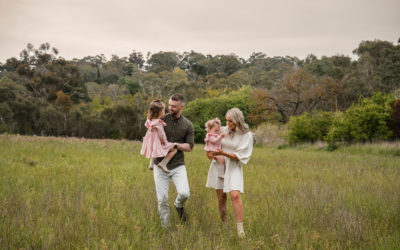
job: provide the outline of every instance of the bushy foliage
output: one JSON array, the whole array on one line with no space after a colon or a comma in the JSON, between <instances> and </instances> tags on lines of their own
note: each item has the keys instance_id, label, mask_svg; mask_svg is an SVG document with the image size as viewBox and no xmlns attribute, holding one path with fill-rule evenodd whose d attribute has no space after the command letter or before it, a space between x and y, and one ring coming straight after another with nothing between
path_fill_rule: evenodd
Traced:
<instances>
[{"instance_id":1,"label":"bushy foliage","mask_svg":"<svg viewBox=\"0 0 400 250\"><path fill-rule=\"evenodd\" d=\"M338 114L327 137L328 140L331 144L337 141L356 142L364 142L376 140L386 140L392 138L392 131L389 130L388 124L391 113L391 106L394 101L394 97L391 95L385 95L378 93L370 98L360 99L358 103L354 104L347 110L344 113Z\"/></svg>"},{"instance_id":2,"label":"bushy foliage","mask_svg":"<svg viewBox=\"0 0 400 250\"><path fill-rule=\"evenodd\" d=\"M328 112L320 112L322 113L313 114L307 113L299 116L295 116L291 117L290 122L289 120L288 126L290 130L288 134L288 142L292 144L302 142L314 142L320 140L324 140L328 133L332 123L333 114Z\"/></svg>"},{"instance_id":3,"label":"bushy foliage","mask_svg":"<svg viewBox=\"0 0 400 250\"><path fill-rule=\"evenodd\" d=\"M261 52L253 53L248 60L241 58L234 54L224 55L204 55L195 51L181 53L173 52L161 52L147 55L146 60L141 52L134 51L128 56L121 57L114 55L107 59L103 54L77 59L67 60L58 55L58 50L47 43L41 45L37 48L30 44L21 52L19 58L12 57L0 63L0 132L42 135L57 135L96 138L123 138L141 140L146 130L144 126L148 104L155 97L167 101L173 93L181 93L185 98L187 109L185 113L194 123L197 142L202 142L205 133L204 122L216 116L224 120L225 113L229 108L238 107L243 111L252 128L266 122L277 122L286 123L294 116L317 110L328 111L345 111L361 97L371 97L374 92L391 93L396 89L399 96L400 62L400 45L394 45L390 42L376 40L362 42L354 52L358 55L359 60L352 60L349 56L318 57L311 55L304 60L288 56L283 57L279 56L270 57ZM319 130L322 125L314 124L315 114L310 122L306 117L293 119L304 127L293 141L311 141L323 139L325 132ZM369 135L354 136L349 132L350 126L344 127L338 126L332 136L336 140L368 140ZM389 126L395 137L400 137L396 133L399 129L397 111L393 111ZM317 128L302 134L311 128L310 123Z\"/></svg>"},{"instance_id":4,"label":"bushy foliage","mask_svg":"<svg viewBox=\"0 0 400 250\"><path fill-rule=\"evenodd\" d=\"M216 117L220 118L223 124L225 124L225 115L228 110L235 107L240 109L243 113L246 118L249 112L248 107L248 101L251 91L251 87L245 87L225 95L220 96L211 98L198 99L189 103L185 109L183 114L193 123L195 134L195 142L204 142L204 140L206 133L204 126L205 122Z\"/></svg>"},{"instance_id":5,"label":"bushy foliage","mask_svg":"<svg viewBox=\"0 0 400 250\"><path fill-rule=\"evenodd\" d=\"M400 137L400 99L398 99L393 103L392 108L392 112L390 118L389 126L393 133L394 138L399 139Z\"/></svg>"}]
</instances>

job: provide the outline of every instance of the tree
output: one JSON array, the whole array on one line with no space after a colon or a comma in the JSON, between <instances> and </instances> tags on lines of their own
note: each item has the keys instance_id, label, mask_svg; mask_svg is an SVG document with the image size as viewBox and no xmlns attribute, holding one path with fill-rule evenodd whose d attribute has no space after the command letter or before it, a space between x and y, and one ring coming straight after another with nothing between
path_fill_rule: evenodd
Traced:
<instances>
[{"instance_id":1,"label":"tree","mask_svg":"<svg viewBox=\"0 0 400 250\"><path fill-rule=\"evenodd\" d=\"M228 76L227 80L229 85L234 86L235 89L238 89L247 85L250 86L251 86L255 85L254 81L250 75L245 71L241 70L239 70L234 73Z\"/></svg>"},{"instance_id":2,"label":"tree","mask_svg":"<svg viewBox=\"0 0 400 250\"><path fill-rule=\"evenodd\" d=\"M246 60L247 64L248 64L252 66L256 65L263 64L263 62L267 59L267 55L265 53L261 52L253 52L247 61Z\"/></svg>"},{"instance_id":3,"label":"tree","mask_svg":"<svg viewBox=\"0 0 400 250\"><path fill-rule=\"evenodd\" d=\"M62 116L64 115L53 105L51 104L46 107L41 107L40 110L40 117L38 120L38 126L39 134L43 136L55 136L66 135L67 130L66 132L65 117Z\"/></svg>"},{"instance_id":4,"label":"tree","mask_svg":"<svg viewBox=\"0 0 400 250\"><path fill-rule=\"evenodd\" d=\"M393 103L392 108L392 109L390 117L389 126L390 128L393 133L394 138L399 139L400 137L400 99L398 99Z\"/></svg>"},{"instance_id":5,"label":"tree","mask_svg":"<svg viewBox=\"0 0 400 250\"><path fill-rule=\"evenodd\" d=\"M234 54L229 54L231 55L218 55L214 57L212 57L210 61L209 66L208 72L211 73L217 72L221 73L225 73L227 75L233 74L235 72L239 70L242 66L242 64L238 57Z\"/></svg>"},{"instance_id":6,"label":"tree","mask_svg":"<svg viewBox=\"0 0 400 250\"><path fill-rule=\"evenodd\" d=\"M193 50L190 52L184 52L183 57L180 63L179 67L184 70L187 70L194 75L193 79L196 80L199 76L203 76L208 74L207 70L208 62L207 57L200 53L194 52Z\"/></svg>"},{"instance_id":7,"label":"tree","mask_svg":"<svg viewBox=\"0 0 400 250\"><path fill-rule=\"evenodd\" d=\"M64 121L64 133L66 133L67 129L67 115L72 107L72 104L71 97L60 90L56 93L57 97L56 101L56 105L59 106L61 111L63 115Z\"/></svg>"},{"instance_id":8,"label":"tree","mask_svg":"<svg viewBox=\"0 0 400 250\"><path fill-rule=\"evenodd\" d=\"M128 105L118 104L111 108L107 108L102 112L102 116L108 120L114 131L110 131L114 139L115 138L127 138L134 133L132 130L132 124L136 123L135 116L135 111L132 106Z\"/></svg>"},{"instance_id":9,"label":"tree","mask_svg":"<svg viewBox=\"0 0 400 250\"><path fill-rule=\"evenodd\" d=\"M325 91L319 80L303 70L297 70L286 76L280 83L279 87L272 90L269 93L267 101L272 103L281 116L281 121L286 123L291 115L299 115L303 113L312 111L325 97Z\"/></svg>"},{"instance_id":10,"label":"tree","mask_svg":"<svg viewBox=\"0 0 400 250\"><path fill-rule=\"evenodd\" d=\"M303 142L312 142L325 140L331 126L334 113L326 112L320 112L313 115L309 113L297 116L292 116L288 124L289 131L288 136L288 142L292 144Z\"/></svg>"},{"instance_id":11,"label":"tree","mask_svg":"<svg viewBox=\"0 0 400 250\"><path fill-rule=\"evenodd\" d=\"M150 71L157 73L164 71L173 71L175 67L179 65L180 61L180 56L178 53L174 52L164 52L162 51L152 55L151 56L147 62L148 64L147 69Z\"/></svg>"},{"instance_id":12,"label":"tree","mask_svg":"<svg viewBox=\"0 0 400 250\"><path fill-rule=\"evenodd\" d=\"M25 87L15 82L11 79L7 77L3 77L0 81L0 104L1 108L0 117L0 125L2 122L2 130L5 131L6 130L12 133L31 134L35 129L35 125L38 114L37 106L35 100L31 97L29 93Z\"/></svg>"},{"instance_id":13,"label":"tree","mask_svg":"<svg viewBox=\"0 0 400 250\"><path fill-rule=\"evenodd\" d=\"M224 124L225 122L225 115L227 111L231 108L236 107L240 109L243 113L246 119L248 118L249 110L249 99L251 91L250 87L246 86L236 91L232 91L231 93L211 98L199 98L187 104L187 106L184 110L184 116L191 120L194 126L195 138L195 142L204 142L204 140L206 133L204 126L205 122L218 116Z\"/></svg>"},{"instance_id":14,"label":"tree","mask_svg":"<svg viewBox=\"0 0 400 250\"><path fill-rule=\"evenodd\" d=\"M48 43L40 45L39 49L35 49L30 43L20 54L20 60L11 60L12 64L19 63L16 67L15 72L8 74L11 76L17 81L25 86L27 90L31 91L33 97L40 100L43 105L47 102L53 102L56 98L56 92L61 90L65 93L69 94L74 102L78 102L81 100L87 101L88 99L86 89L80 77L78 68L72 63L58 56L57 58L58 50L50 47ZM14 66L8 65L8 69L14 68Z\"/></svg>"},{"instance_id":15,"label":"tree","mask_svg":"<svg viewBox=\"0 0 400 250\"><path fill-rule=\"evenodd\" d=\"M123 77L118 80L118 85L124 86L128 89L130 94L133 95L137 92L140 91L140 84L139 86L138 82L133 81L131 77Z\"/></svg>"},{"instance_id":16,"label":"tree","mask_svg":"<svg viewBox=\"0 0 400 250\"><path fill-rule=\"evenodd\" d=\"M386 140L392 138L392 133L388 126L392 109L391 107L394 101L394 97L390 95L385 95L378 93L370 98L359 99L358 103L354 104L343 113L338 115L334 120L331 128L328 134L327 138L330 143L333 143L337 141L356 142L371 142L374 140Z\"/></svg>"},{"instance_id":17,"label":"tree","mask_svg":"<svg viewBox=\"0 0 400 250\"><path fill-rule=\"evenodd\" d=\"M400 47L394 45L390 42L378 40L372 41L362 41L359 46L352 52L359 56L358 65L359 69L357 75L362 84L366 86L368 96L377 91L380 91L387 94L392 92L400 86L399 79L400 81Z\"/></svg>"},{"instance_id":18,"label":"tree","mask_svg":"<svg viewBox=\"0 0 400 250\"><path fill-rule=\"evenodd\" d=\"M7 103L0 103L0 133L7 132L5 131L12 132L9 127L12 123L13 112Z\"/></svg>"},{"instance_id":19,"label":"tree","mask_svg":"<svg viewBox=\"0 0 400 250\"><path fill-rule=\"evenodd\" d=\"M253 89L251 93L251 95L249 99L250 111L248 119L253 123L253 124L258 125L269 120L272 120L277 117L273 114L276 113L276 107L273 103L269 101L269 96L270 98L268 91L267 91L263 89Z\"/></svg>"},{"instance_id":20,"label":"tree","mask_svg":"<svg viewBox=\"0 0 400 250\"><path fill-rule=\"evenodd\" d=\"M15 122L15 128L14 132L25 135L26 134L32 134L37 131L35 126L40 116L39 107L33 98L29 97L17 97L13 102L12 106L13 118Z\"/></svg>"},{"instance_id":21,"label":"tree","mask_svg":"<svg viewBox=\"0 0 400 250\"><path fill-rule=\"evenodd\" d=\"M112 84L117 82L119 78L120 78L126 75L130 75L135 71L135 67L131 67L133 65L128 62L128 58L124 57L121 57L121 58L116 55L112 55L110 60L104 63L103 67L102 68L102 75L101 82L104 83Z\"/></svg>"},{"instance_id":22,"label":"tree","mask_svg":"<svg viewBox=\"0 0 400 250\"><path fill-rule=\"evenodd\" d=\"M131 54L129 54L128 61L136 65L138 69L142 69L144 65L145 61L143 54L140 52L136 52L138 51L133 50Z\"/></svg>"},{"instance_id":23,"label":"tree","mask_svg":"<svg viewBox=\"0 0 400 250\"><path fill-rule=\"evenodd\" d=\"M94 67L96 69L97 75L97 79L100 79L101 77L101 69L105 63L107 61L105 56L102 54L94 56L88 56L83 58L82 61L87 63Z\"/></svg>"}]
</instances>

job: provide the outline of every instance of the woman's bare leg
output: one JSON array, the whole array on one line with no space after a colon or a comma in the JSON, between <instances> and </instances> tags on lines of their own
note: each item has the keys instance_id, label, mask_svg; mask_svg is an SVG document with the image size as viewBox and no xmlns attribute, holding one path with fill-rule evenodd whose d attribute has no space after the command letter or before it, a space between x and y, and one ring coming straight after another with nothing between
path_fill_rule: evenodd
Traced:
<instances>
[{"instance_id":1,"label":"woman's bare leg","mask_svg":"<svg viewBox=\"0 0 400 250\"><path fill-rule=\"evenodd\" d=\"M238 235L240 238L245 237L245 233L243 227L243 214L244 214L242 202L240 196L240 192L236 190L232 191L231 190L230 194L234 210L234 214L236 219L237 225L237 229Z\"/></svg>"},{"instance_id":2,"label":"woman's bare leg","mask_svg":"<svg viewBox=\"0 0 400 250\"><path fill-rule=\"evenodd\" d=\"M244 214L242 202L240 196L240 191L235 190L230 192L230 196L232 201L232 204L234 209L234 213L236 220L237 223L239 223L243 222L243 214Z\"/></svg>"},{"instance_id":3,"label":"woman's bare leg","mask_svg":"<svg viewBox=\"0 0 400 250\"><path fill-rule=\"evenodd\" d=\"M226 203L227 197L226 193L224 193L222 189L218 189L216 190L218 201L218 208L220 215L220 217L223 222L226 221L226 212L227 208Z\"/></svg>"}]
</instances>

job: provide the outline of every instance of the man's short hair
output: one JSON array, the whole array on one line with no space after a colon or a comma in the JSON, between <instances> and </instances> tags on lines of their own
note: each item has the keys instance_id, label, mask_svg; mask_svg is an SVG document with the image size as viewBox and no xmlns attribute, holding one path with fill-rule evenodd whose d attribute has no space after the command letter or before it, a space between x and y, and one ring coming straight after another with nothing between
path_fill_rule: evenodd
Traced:
<instances>
[{"instance_id":1,"label":"man's short hair","mask_svg":"<svg viewBox=\"0 0 400 250\"><path fill-rule=\"evenodd\" d=\"M174 94L169 98L174 101L178 101L182 104L184 104L184 98L182 94L177 93L175 94Z\"/></svg>"}]
</instances>

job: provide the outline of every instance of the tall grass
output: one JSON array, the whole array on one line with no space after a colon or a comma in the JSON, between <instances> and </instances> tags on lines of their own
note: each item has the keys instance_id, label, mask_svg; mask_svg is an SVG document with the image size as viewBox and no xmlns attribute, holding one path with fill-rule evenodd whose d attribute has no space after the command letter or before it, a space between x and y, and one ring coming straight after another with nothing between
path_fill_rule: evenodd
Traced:
<instances>
[{"instance_id":1,"label":"tall grass","mask_svg":"<svg viewBox=\"0 0 400 250\"><path fill-rule=\"evenodd\" d=\"M245 228L247 236L244 240L236 237L235 224L231 204L228 203L228 221L225 226L219 221L215 191L205 188L209 162L204 153L201 145L197 145L192 153L187 153L186 157L191 196L186 204L190 219L188 223L182 225L173 209L173 202L177 192L171 183L170 199L172 227L166 230L160 227L152 173L147 170L148 160L139 155L140 144L132 141L91 140L11 136L0 136L0 246L7 248L91 248L112 249L116 248L149 249L220 249L331 248L398 249L400 245L400 158L394 154L385 154L375 148L386 148L384 145L343 147L333 152L311 147L278 149L274 147L255 147L251 162L244 168L245 192L242 197L245 211ZM389 150L399 150L395 146ZM368 147L374 148L371 152Z\"/></svg>"}]
</instances>

